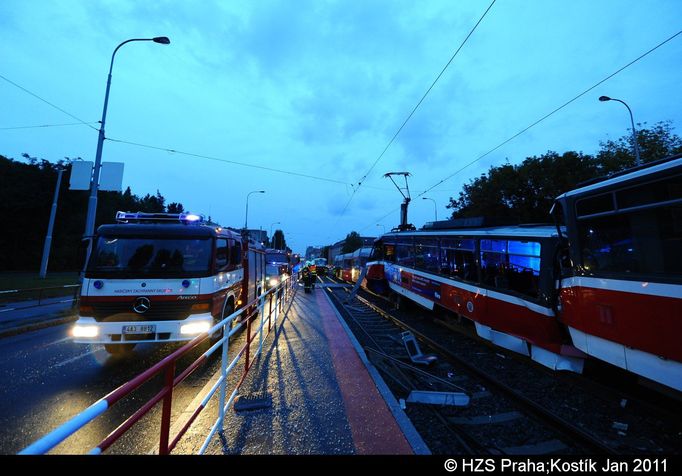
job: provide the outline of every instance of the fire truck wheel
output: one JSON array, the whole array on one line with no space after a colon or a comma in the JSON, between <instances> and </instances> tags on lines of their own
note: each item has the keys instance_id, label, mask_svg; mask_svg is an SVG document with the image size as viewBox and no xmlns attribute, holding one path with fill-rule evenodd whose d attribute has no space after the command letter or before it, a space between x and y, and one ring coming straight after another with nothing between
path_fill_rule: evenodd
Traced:
<instances>
[{"instance_id":1,"label":"fire truck wheel","mask_svg":"<svg viewBox=\"0 0 682 476\"><path fill-rule=\"evenodd\" d=\"M124 355L130 353L134 348L137 344L105 344L104 347L107 352L112 355Z\"/></svg>"},{"instance_id":2,"label":"fire truck wheel","mask_svg":"<svg viewBox=\"0 0 682 476\"><path fill-rule=\"evenodd\" d=\"M221 316L220 319L214 317L214 325L228 317L234 312L234 306L230 303L226 303ZM211 341L215 343L216 342L223 337L223 330L222 328L211 336ZM235 326L235 318L229 324L228 328L231 329Z\"/></svg>"}]
</instances>

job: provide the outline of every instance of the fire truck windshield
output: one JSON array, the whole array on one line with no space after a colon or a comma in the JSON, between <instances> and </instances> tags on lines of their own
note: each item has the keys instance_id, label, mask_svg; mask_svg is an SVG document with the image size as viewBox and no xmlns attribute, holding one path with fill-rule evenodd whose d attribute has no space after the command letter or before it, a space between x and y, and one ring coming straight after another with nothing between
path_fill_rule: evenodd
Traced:
<instances>
[{"instance_id":1,"label":"fire truck windshield","mask_svg":"<svg viewBox=\"0 0 682 476\"><path fill-rule=\"evenodd\" d=\"M195 277L211 275L211 263L212 239L208 237L180 237L168 238L117 236L99 236L88 267L88 275L94 277L106 277L129 278L140 276L151 278Z\"/></svg>"},{"instance_id":2,"label":"fire truck windshield","mask_svg":"<svg viewBox=\"0 0 682 476\"><path fill-rule=\"evenodd\" d=\"M288 257L286 253L267 253L266 256L266 262L269 263L282 263L287 264L288 262Z\"/></svg>"}]
</instances>

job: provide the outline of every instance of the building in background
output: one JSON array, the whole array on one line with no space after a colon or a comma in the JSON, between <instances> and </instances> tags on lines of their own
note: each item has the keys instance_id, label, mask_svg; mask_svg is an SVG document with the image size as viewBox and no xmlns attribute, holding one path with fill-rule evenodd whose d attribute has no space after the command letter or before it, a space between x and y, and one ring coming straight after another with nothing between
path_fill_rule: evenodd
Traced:
<instances>
[{"instance_id":1,"label":"building in background","mask_svg":"<svg viewBox=\"0 0 682 476\"><path fill-rule=\"evenodd\" d=\"M340 241L339 241L330 246L329 251L329 256L325 256L329 263L333 263L334 259L337 255L342 254L342 249L345 243L345 239ZM360 237L362 241L362 247L369 247L373 246L374 241L377 237Z\"/></svg>"}]
</instances>

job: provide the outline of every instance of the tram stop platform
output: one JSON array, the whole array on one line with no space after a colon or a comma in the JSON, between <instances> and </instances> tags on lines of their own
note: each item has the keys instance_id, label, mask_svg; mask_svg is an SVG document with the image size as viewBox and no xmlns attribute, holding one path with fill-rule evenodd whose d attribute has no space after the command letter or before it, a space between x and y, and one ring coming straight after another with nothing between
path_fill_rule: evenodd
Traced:
<instances>
[{"instance_id":1,"label":"tram stop platform","mask_svg":"<svg viewBox=\"0 0 682 476\"><path fill-rule=\"evenodd\" d=\"M266 404L257 409L236 411L233 407L226 413L223 433L214 437L204 453L209 455L238 454L275 455L385 455L430 454L427 448L373 366L369 364L361 348L323 290L319 287L308 294L300 288L283 318L277 325L277 333L271 333L266 340L261 357L256 359L239 392L240 396L267 395ZM194 454L198 452L217 415L217 399L213 399L178 444L172 454Z\"/></svg>"}]
</instances>

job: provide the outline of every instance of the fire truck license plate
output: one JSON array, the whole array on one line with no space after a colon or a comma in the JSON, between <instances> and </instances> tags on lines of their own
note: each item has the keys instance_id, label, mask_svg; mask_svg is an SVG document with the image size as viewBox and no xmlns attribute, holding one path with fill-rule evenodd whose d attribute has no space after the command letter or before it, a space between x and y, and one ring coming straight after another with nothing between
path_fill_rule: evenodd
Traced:
<instances>
[{"instance_id":1,"label":"fire truck license plate","mask_svg":"<svg viewBox=\"0 0 682 476\"><path fill-rule=\"evenodd\" d=\"M122 331L123 334L140 334L155 333L155 325L126 325L128 326L123 326Z\"/></svg>"}]
</instances>

